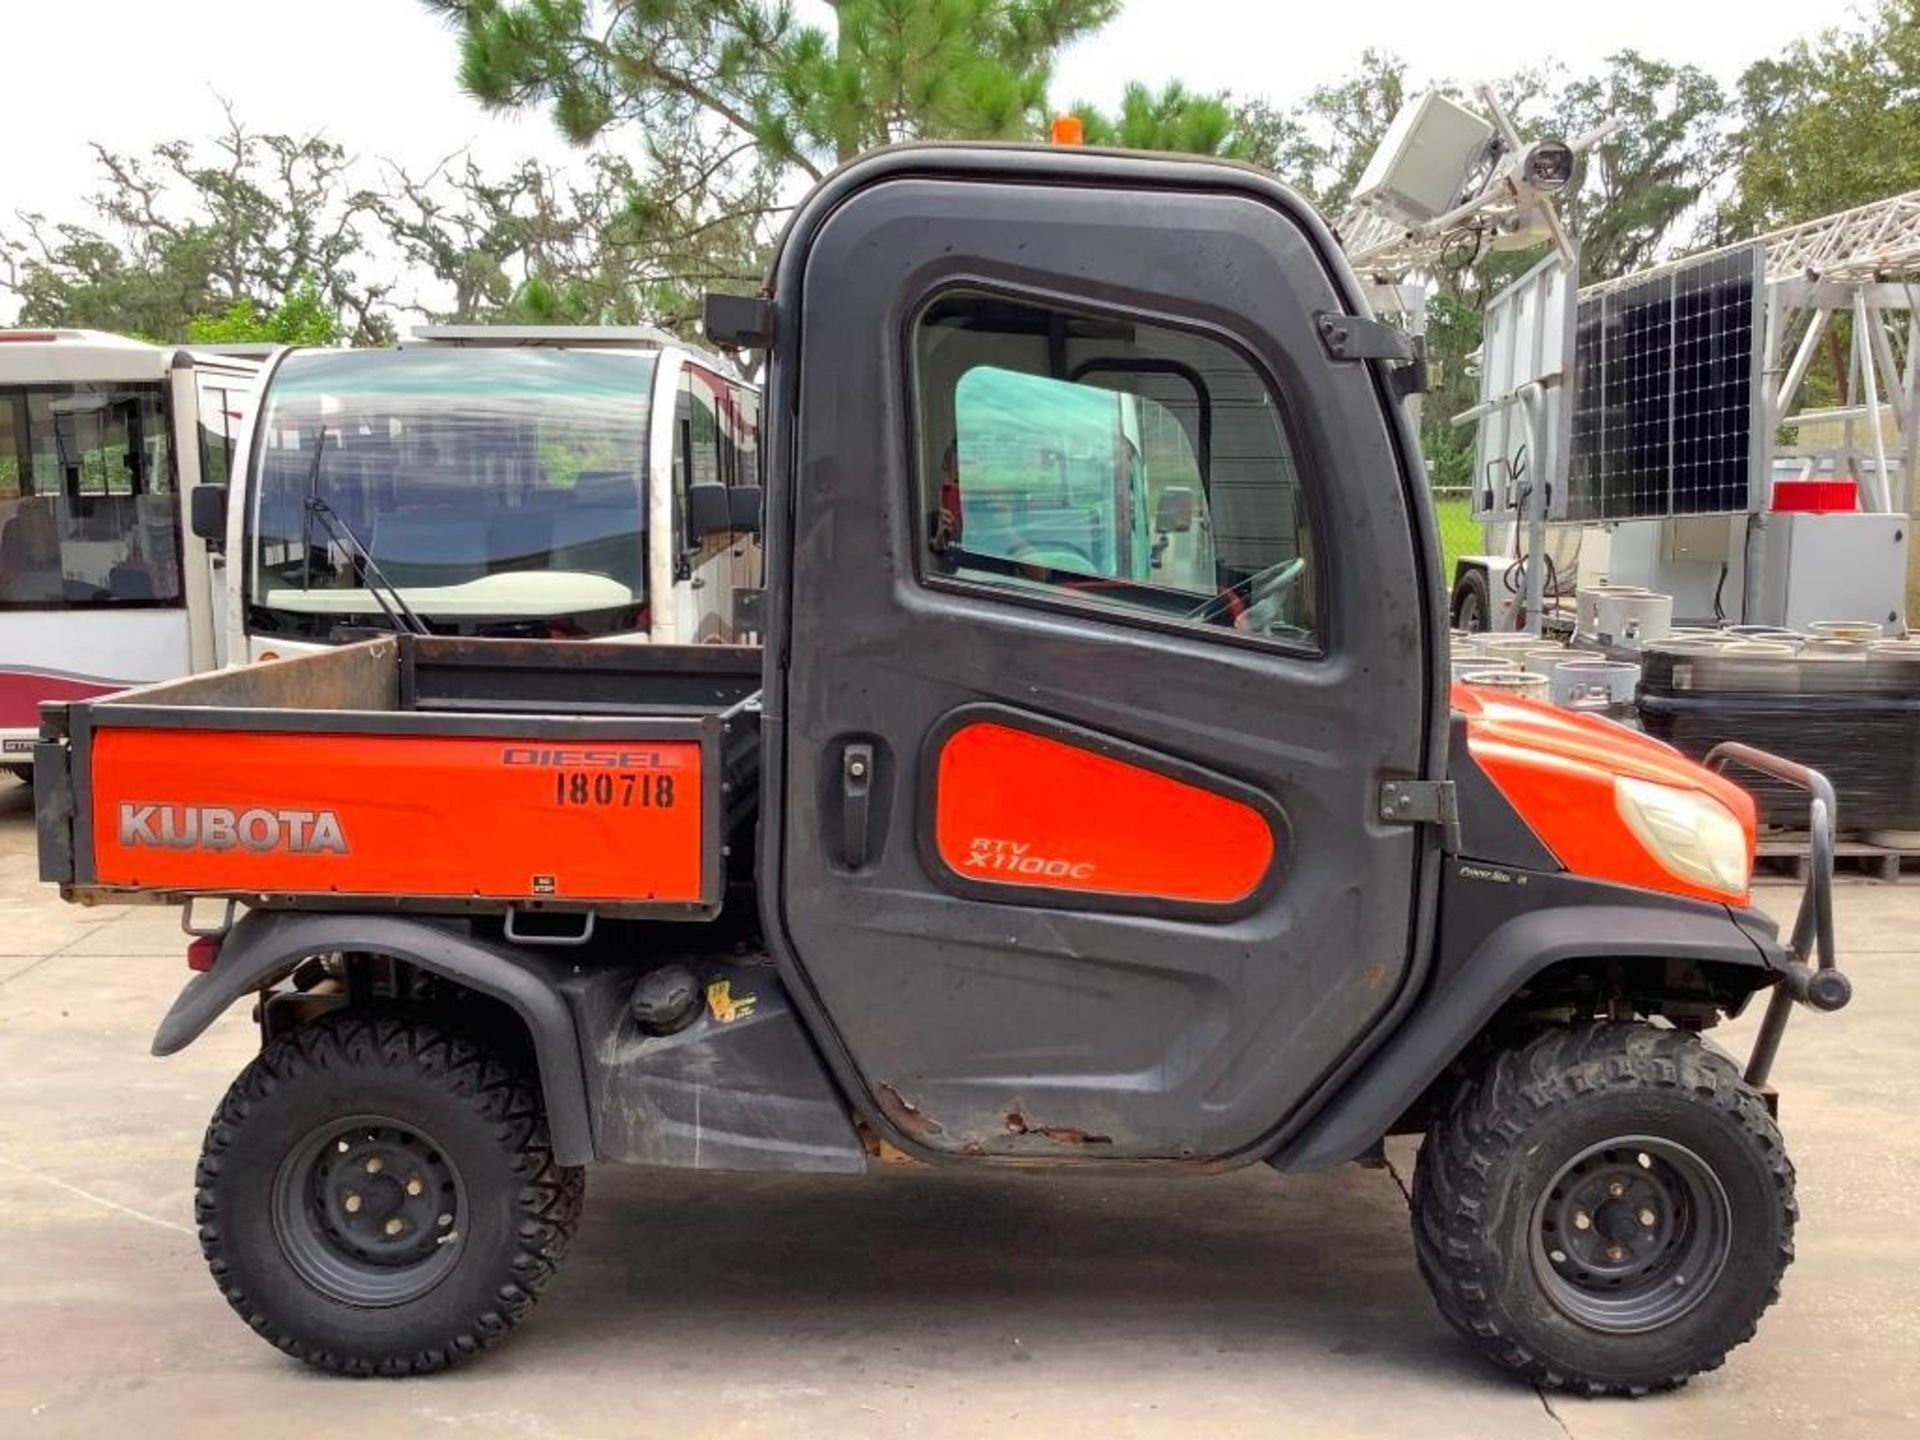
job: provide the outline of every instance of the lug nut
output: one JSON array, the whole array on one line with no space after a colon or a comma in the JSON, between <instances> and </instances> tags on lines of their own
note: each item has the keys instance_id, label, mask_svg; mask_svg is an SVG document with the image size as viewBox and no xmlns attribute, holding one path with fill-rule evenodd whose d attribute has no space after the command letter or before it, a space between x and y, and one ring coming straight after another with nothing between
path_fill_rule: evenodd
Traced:
<instances>
[{"instance_id":1,"label":"lug nut","mask_svg":"<svg viewBox=\"0 0 1920 1440\"><path fill-rule=\"evenodd\" d=\"M417 1197L423 1192L423 1185L417 1176L408 1180L405 1187L406 1193L410 1196Z\"/></svg>"},{"instance_id":2,"label":"lug nut","mask_svg":"<svg viewBox=\"0 0 1920 1440\"><path fill-rule=\"evenodd\" d=\"M384 1232L390 1236L395 1236L401 1233L404 1228L404 1223L398 1216L385 1221Z\"/></svg>"},{"instance_id":3,"label":"lug nut","mask_svg":"<svg viewBox=\"0 0 1920 1440\"><path fill-rule=\"evenodd\" d=\"M367 1174L379 1174L383 1168L383 1163L380 1157L376 1156L366 1160L365 1167Z\"/></svg>"},{"instance_id":4,"label":"lug nut","mask_svg":"<svg viewBox=\"0 0 1920 1440\"><path fill-rule=\"evenodd\" d=\"M1606 1258L1610 1261L1619 1262L1625 1258L1625 1248L1618 1244L1610 1244L1605 1251Z\"/></svg>"},{"instance_id":5,"label":"lug nut","mask_svg":"<svg viewBox=\"0 0 1920 1440\"><path fill-rule=\"evenodd\" d=\"M354 1192L349 1192L344 1196L343 1207L349 1214L358 1213L362 1206L361 1196Z\"/></svg>"},{"instance_id":6,"label":"lug nut","mask_svg":"<svg viewBox=\"0 0 1920 1440\"><path fill-rule=\"evenodd\" d=\"M1638 1215L1639 1221L1643 1228L1652 1229L1656 1223L1657 1217L1651 1208L1643 1208Z\"/></svg>"},{"instance_id":7,"label":"lug nut","mask_svg":"<svg viewBox=\"0 0 1920 1440\"><path fill-rule=\"evenodd\" d=\"M453 1217L450 1213L443 1213L438 1216L437 1222L438 1226L444 1228L451 1225Z\"/></svg>"},{"instance_id":8,"label":"lug nut","mask_svg":"<svg viewBox=\"0 0 1920 1440\"><path fill-rule=\"evenodd\" d=\"M1576 1229L1584 1231L1590 1229L1592 1222L1590 1217L1585 1211L1577 1211L1573 1217L1573 1223Z\"/></svg>"},{"instance_id":9,"label":"lug nut","mask_svg":"<svg viewBox=\"0 0 1920 1440\"><path fill-rule=\"evenodd\" d=\"M1609 1184L1608 1189L1609 1196L1613 1198L1620 1198L1624 1196L1625 1192L1625 1187L1623 1183L1619 1181L1614 1181Z\"/></svg>"}]
</instances>

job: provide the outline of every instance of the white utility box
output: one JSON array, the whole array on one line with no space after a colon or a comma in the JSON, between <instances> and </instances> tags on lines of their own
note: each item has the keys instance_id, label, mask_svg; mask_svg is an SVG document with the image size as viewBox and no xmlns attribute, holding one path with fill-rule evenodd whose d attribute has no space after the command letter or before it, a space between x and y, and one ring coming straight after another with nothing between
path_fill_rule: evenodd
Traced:
<instances>
[{"instance_id":1,"label":"white utility box","mask_svg":"<svg viewBox=\"0 0 1920 1440\"><path fill-rule=\"evenodd\" d=\"M1401 108L1371 158L1354 193L1352 204L1371 207L1410 227L1453 209L1470 169L1494 133L1491 123L1436 90Z\"/></svg>"},{"instance_id":2,"label":"white utility box","mask_svg":"<svg viewBox=\"0 0 1920 1440\"><path fill-rule=\"evenodd\" d=\"M1747 578L1747 621L1799 629L1815 621L1848 620L1877 621L1896 634L1903 621L1910 517L1898 514L1881 514L1775 512L1754 517Z\"/></svg>"}]
</instances>

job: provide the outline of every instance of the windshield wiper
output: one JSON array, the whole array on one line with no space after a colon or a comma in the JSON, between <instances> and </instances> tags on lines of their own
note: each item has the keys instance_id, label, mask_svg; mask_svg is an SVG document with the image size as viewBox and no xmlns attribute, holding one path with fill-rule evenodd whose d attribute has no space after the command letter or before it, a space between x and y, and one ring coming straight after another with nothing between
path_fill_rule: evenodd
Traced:
<instances>
[{"instance_id":1,"label":"windshield wiper","mask_svg":"<svg viewBox=\"0 0 1920 1440\"><path fill-rule=\"evenodd\" d=\"M389 581L369 550L348 523L326 499L311 491L304 504L303 523L318 519L332 543L341 545L360 568L369 592L395 630L425 636L431 633L426 624L410 606L399 589Z\"/></svg>"}]
</instances>

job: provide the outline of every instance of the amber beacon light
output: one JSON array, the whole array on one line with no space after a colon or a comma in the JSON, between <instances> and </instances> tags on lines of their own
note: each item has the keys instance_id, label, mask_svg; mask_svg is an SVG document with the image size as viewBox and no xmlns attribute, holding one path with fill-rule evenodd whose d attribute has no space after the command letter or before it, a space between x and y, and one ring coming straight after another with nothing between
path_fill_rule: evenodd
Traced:
<instances>
[{"instance_id":1,"label":"amber beacon light","mask_svg":"<svg viewBox=\"0 0 1920 1440\"><path fill-rule=\"evenodd\" d=\"M1051 138L1053 144L1061 146L1078 146L1084 144L1084 124L1079 116L1071 114L1062 114L1052 121Z\"/></svg>"}]
</instances>

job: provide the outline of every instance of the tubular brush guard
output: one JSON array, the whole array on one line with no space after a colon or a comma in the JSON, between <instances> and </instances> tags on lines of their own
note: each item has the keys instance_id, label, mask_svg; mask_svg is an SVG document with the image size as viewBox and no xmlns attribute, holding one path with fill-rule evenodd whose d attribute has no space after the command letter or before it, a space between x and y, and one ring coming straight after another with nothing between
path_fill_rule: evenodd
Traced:
<instances>
[{"instance_id":1,"label":"tubular brush guard","mask_svg":"<svg viewBox=\"0 0 1920 1440\"><path fill-rule=\"evenodd\" d=\"M1831 783L1822 773L1742 743L1724 742L1711 749L1703 764L1718 772L1737 764L1788 783L1809 792L1809 857L1807 882L1789 939L1793 960L1784 965L1746 1066L1745 1080L1756 1087L1765 1084L1777 1054L1792 1007L1796 1001L1828 1013L1844 1007L1852 997L1852 986L1845 974L1836 968L1832 894L1834 867L1833 831L1837 820L1837 800Z\"/></svg>"}]
</instances>

